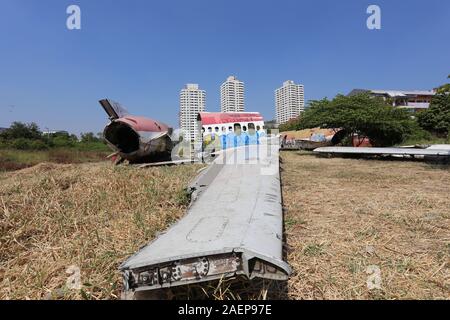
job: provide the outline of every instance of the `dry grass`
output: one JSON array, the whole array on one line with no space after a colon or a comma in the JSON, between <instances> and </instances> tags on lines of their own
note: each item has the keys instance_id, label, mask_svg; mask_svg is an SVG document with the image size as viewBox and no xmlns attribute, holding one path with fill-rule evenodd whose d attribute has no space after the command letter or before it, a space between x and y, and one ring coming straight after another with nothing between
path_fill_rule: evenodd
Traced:
<instances>
[{"instance_id":1,"label":"dry grass","mask_svg":"<svg viewBox=\"0 0 450 320\"><path fill-rule=\"evenodd\" d=\"M450 251L450 167L414 162L378 161L318 158L309 154L287 152L283 154L282 176L288 261L295 271L288 282L226 280L168 290L166 297L182 299L450 299L449 263ZM115 299L119 297L121 281L117 266L133 253L182 216L188 203L184 188L200 167L192 166L140 169L129 167L113 167L106 163L67 165L44 164L12 173L0 173L0 299ZM81 291L68 290L66 269L73 265L80 267L83 286ZM381 269L381 290L368 290L366 269L373 264Z\"/></svg>"},{"instance_id":2,"label":"dry grass","mask_svg":"<svg viewBox=\"0 0 450 320\"><path fill-rule=\"evenodd\" d=\"M0 172L18 170L34 166L40 163L46 162L67 164L74 163L96 162L105 161L107 156L111 153L110 151L82 150L78 150L74 148L55 148L49 150L39 151L7 149L0 149Z\"/></svg>"},{"instance_id":3,"label":"dry grass","mask_svg":"<svg viewBox=\"0 0 450 320\"><path fill-rule=\"evenodd\" d=\"M288 261L295 271L288 283L289 297L293 299L450 299L450 275L449 268L450 246L450 167L416 162L359 160L334 158L330 159L318 158L310 154L284 152L283 157L283 190L284 204L287 210L285 219L288 245ZM380 267L382 280L381 289L368 290L368 267L373 265Z\"/></svg>"},{"instance_id":4,"label":"dry grass","mask_svg":"<svg viewBox=\"0 0 450 320\"><path fill-rule=\"evenodd\" d=\"M197 172L198 166L141 169L126 167L112 167L109 163L68 165L44 163L34 167L11 173L0 173L0 299L115 299L120 295L121 279L118 269L119 264L184 214L187 203L187 198L184 189ZM82 290L67 290L66 283L69 276L65 271L72 265L79 267L81 271Z\"/></svg>"}]
</instances>

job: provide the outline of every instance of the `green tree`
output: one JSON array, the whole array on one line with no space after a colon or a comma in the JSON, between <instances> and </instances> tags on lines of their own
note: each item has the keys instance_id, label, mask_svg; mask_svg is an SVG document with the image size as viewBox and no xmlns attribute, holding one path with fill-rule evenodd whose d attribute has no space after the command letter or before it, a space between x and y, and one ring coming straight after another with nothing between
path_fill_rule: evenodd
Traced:
<instances>
[{"instance_id":1,"label":"green tree","mask_svg":"<svg viewBox=\"0 0 450 320\"><path fill-rule=\"evenodd\" d=\"M2 138L5 140L13 140L21 138L31 140L42 140L42 133L36 123L25 124L20 122L14 122L11 126L0 134L0 138Z\"/></svg>"},{"instance_id":2,"label":"green tree","mask_svg":"<svg viewBox=\"0 0 450 320\"><path fill-rule=\"evenodd\" d=\"M415 126L415 122L407 111L403 109L395 108L389 105L382 98L375 98L366 93L350 96L338 95L332 100L325 99L317 101L311 101L310 106L297 121L295 130L319 127L324 128L340 128L347 134L350 139L356 134L360 136L369 138L375 146L389 146L397 144L401 142L410 134L414 131Z\"/></svg>"},{"instance_id":3,"label":"green tree","mask_svg":"<svg viewBox=\"0 0 450 320\"><path fill-rule=\"evenodd\" d=\"M288 121L288 122L281 125L280 126L279 128L280 132L292 131L296 130L297 124L299 120L297 117L296 119L292 119Z\"/></svg>"},{"instance_id":4,"label":"green tree","mask_svg":"<svg viewBox=\"0 0 450 320\"><path fill-rule=\"evenodd\" d=\"M432 100L430 107L426 110L418 114L418 122L421 127L426 130L441 136L448 136L450 131L450 88L448 92L440 91Z\"/></svg>"},{"instance_id":5,"label":"green tree","mask_svg":"<svg viewBox=\"0 0 450 320\"><path fill-rule=\"evenodd\" d=\"M440 94L450 93L450 83L448 83L443 85L437 89L437 93ZM447 78L450 79L450 75L449 74Z\"/></svg>"}]
</instances>

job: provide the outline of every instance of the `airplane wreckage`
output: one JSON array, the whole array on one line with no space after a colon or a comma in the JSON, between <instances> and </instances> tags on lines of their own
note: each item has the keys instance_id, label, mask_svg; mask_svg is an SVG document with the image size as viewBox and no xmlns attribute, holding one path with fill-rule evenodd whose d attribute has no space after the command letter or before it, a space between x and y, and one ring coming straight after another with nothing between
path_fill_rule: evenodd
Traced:
<instances>
[{"instance_id":1,"label":"airplane wreckage","mask_svg":"<svg viewBox=\"0 0 450 320\"><path fill-rule=\"evenodd\" d=\"M344 156L364 158L395 158L438 161L447 162L450 160L450 145L418 145L412 146L383 148L373 147L371 142L368 138L355 135L352 139L353 147L343 147L339 146L344 138L349 135L343 130L337 129L329 129L314 128L297 131L283 132L281 135L281 148L284 150L302 150L313 151L316 155L335 156Z\"/></svg>"},{"instance_id":2,"label":"airplane wreckage","mask_svg":"<svg viewBox=\"0 0 450 320\"><path fill-rule=\"evenodd\" d=\"M103 134L104 138L107 143L115 152L112 156L116 157L116 164L126 160L132 163L140 163L153 162L158 160L165 161L169 160L173 144L173 129L161 122L149 118L131 115L125 108L118 103L108 99L98 101L109 116L110 122L105 128Z\"/></svg>"},{"instance_id":3,"label":"airplane wreckage","mask_svg":"<svg viewBox=\"0 0 450 320\"><path fill-rule=\"evenodd\" d=\"M141 294L154 292L160 289L241 276L251 279L260 278L276 280L287 280L291 272L289 265L283 260L283 217L279 160L279 138L265 136L264 121L258 113L222 114L205 113L199 114L204 136L216 132L225 132L212 136L221 146L213 148L214 158L189 187L192 201L185 216L168 230L128 259L120 267L123 277L124 290L122 299L140 299ZM172 131L167 125L150 119L131 116L118 104L109 100L100 100L101 104L110 117L111 122L106 126L104 134L106 140L121 158L134 162L144 162L153 157L163 157L173 148Z\"/></svg>"},{"instance_id":4,"label":"airplane wreckage","mask_svg":"<svg viewBox=\"0 0 450 320\"><path fill-rule=\"evenodd\" d=\"M266 135L263 118L257 113L199 113L198 118L200 135L203 139L201 154L208 148L210 163L190 185L191 203L184 217L166 231L121 264L119 268L123 276L123 299L145 299L146 295L155 293L162 289L229 278L243 277L251 280L258 278L284 281L288 279L292 270L283 259L283 217L279 160L280 143L286 143L286 138ZM180 164L185 160L171 160L171 154L178 140L170 127L162 123L148 118L132 116L118 103L106 99L99 101L111 119L104 131L105 140L115 151L120 161L127 160L131 163L146 163L142 166L152 166L152 162L164 159L163 164L173 163ZM313 131L302 133L306 137L300 137L312 147L323 146L313 151L318 154L350 154L384 156L429 156L450 157L449 146L436 146L426 149L404 148L364 148L324 147L336 137L336 132Z\"/></svg>"},{"instance_id":5,"label":"airplane wreckage","mask_svg":"<svg viewBox=\"0 0 450 320\"><path fill-rule=\"evenodd\" d=\"M315 149L314 153L329 156L335 155L340 156L352 156L372 158L384 158L391 157L396 158L411 159L430 160L448 162L450 159L450 145L433 145L435 146L419 147L412 146L412 147L383 148L367 147L323 147Z\"/></svg>"}]
</instances>

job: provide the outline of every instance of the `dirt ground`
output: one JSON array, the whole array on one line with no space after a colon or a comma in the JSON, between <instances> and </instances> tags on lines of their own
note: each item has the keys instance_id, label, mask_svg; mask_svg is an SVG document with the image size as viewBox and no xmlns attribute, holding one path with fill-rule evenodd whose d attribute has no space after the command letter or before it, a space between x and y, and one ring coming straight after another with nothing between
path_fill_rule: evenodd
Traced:
<instances>
[{"instance_id":1,"label":"dirt ground","mask_svg":"<svg viewBox=\"0 0 450 320\"><path fill-rule=\"evenodd\" d=\"M285 220L288 248L288 262L295 271L288 283L288 293L290 299L450 299L450 274L449 270L450 244L450 167L417 162L362 160L335 158L327 159L300 152L283 152L282 179L284 203L286 210Z\"/></svg>"}]
</instances>

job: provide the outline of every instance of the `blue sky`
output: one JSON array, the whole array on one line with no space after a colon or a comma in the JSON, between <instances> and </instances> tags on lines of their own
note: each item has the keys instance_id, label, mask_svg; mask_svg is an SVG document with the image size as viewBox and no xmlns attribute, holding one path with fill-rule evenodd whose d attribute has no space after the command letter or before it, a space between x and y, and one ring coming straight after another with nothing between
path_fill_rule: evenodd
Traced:
<instances>
[{"instance_id":1,"label":"blue sky","mask_svg":"<svg viewBox=\"0 0 450 320\"><path fill-rule=\"evenodd\" d=\"M235 75L246 83L246 110L262 112L266 119L274 118L274 90L286 80L292 80L305 85L306 100L332 97L340 92L346 94L354 88L429 89L445 82L450 70L450 0L409 1L401 0L378 1L352 0L343 1L257 0L166 0L162 1L136 0L0 0L0 127L7 127L12 121L37 122L41 128L64 129L72 132L101 131L107 120L97 100L106 97L122 102L132 113L153 117L174 126L178 124L179 92L185 83L199 83L207 92L207 111L219 111L219 85L230 75ZM80 5L82 13L82 29L71 31L66 28L66 7L72 4ZM366 28L367 8L371 4L380 5L382 12L382 29L374 31Z\"/></svg>"}]
</instances>

